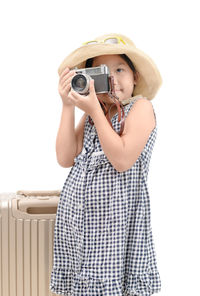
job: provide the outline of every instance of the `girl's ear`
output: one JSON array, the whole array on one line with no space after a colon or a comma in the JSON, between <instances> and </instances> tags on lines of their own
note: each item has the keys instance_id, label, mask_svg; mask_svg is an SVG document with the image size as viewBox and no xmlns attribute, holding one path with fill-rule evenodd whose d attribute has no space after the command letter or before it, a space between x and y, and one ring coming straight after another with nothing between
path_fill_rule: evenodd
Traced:
<instances>
[{"instance_id":1,"label":"girl's ear","mask_svg":"<svg viewBox=\"0 0 200 296\"><path fill-rule=\"evenodd\" d=\"M134 84L138 84L137 83L139 79L140 75L138 71L137 70L134 74L134 80L135 80Z\"/></svg>"},{"instance_id":2,"label":"girl's ear","mask_svg":"<svg viewBox=\"0 0 200 296\"><path fill-rule=\"evenodd\" d=\"M135 87L135 86L137 83L140 77L140 75L138 71L137 71L135 72L134 73L134 89ZM132 98L134 95L134 91L133 89Z\"/></svg>"}]
</instances>

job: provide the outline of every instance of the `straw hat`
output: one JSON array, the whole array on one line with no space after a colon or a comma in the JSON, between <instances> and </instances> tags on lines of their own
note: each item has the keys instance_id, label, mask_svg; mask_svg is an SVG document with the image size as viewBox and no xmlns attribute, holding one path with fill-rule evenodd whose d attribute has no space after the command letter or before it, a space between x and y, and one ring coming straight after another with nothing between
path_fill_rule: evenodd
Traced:
<instances>
[{"instance_id":1,"label":"straw hat","mask_svg":"<svg viewBox=\"0 0 200 296\"><path fill-rule=\"evenodd\" d=\"M75 67L80 69L85 67L86 61L87 59L102 55L117 54L126 54L132 62L135 68L140 74L137 83L134 88L134 95L142 95L150 100L154 98L156 94L162 83L162 79L159 71L153 60L146 54L142 50L138 49L132 41L126 36L121 34L112 33L110 34L103 35L94 39L98 43L90 44L85 44L75 50L65 58L58 69L59 76L64 69L64 68L68 67L71 69ZM106 39L108 38L117 37L120 42L116 44L104 43L105 38Z\"/></svg>"}]
</instances>

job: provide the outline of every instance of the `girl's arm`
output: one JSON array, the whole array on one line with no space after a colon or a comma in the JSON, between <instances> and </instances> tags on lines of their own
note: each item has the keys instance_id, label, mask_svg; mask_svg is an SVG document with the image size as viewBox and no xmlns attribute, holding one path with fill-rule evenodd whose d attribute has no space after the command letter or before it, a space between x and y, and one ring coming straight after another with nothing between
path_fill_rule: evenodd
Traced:
<instances>
[{"instance_id":1,"label":"girl's arm","mask_svg":"<svg viewBox=\"0 0 200 296\"><path fill-rule=\"evenodd\" d=\"M57 160L59 164L63 167L71 167L74 163L74 159L76 155L78 147L80 146L79 142L81 142L82 138L81 133L83 133L83 127L84 123L82 118L76 130L74 126L75 121L75 117L74 113L75 111L75 107L74 103L70 100L69 95L71 87L71 80L75 74L75 70L71 70L67 66L60 75L58 87L59 93L62 100L63 106L60 124L56 140L56 150Z\"/></svg>"},{"instance_id":2,"label":"girl's arm","mask_svg":"<svg viewBox=\"0 0 200 296\"><path fill-rule=\"evenodd\" d=\"M63 105L61 119L59 128L56 140L56 154L58 163L63 167L68 167L72 166L76 153L77 149L77 143L74 125L75 117L74 113L75 111L75 106L73 105Z\"/></svg>"},{"instance_id":3,"label":"girl's arm","mask_svg":"<svg viewBox=\"0 0 200 296\"><path fill-rule=\"evenodd\" d=\"M63 107L60 125L57 137L56 144L57 161L61 166L66 168L70 167L74 165L74 158L82 151L83 145L83 138L85 121L87 117L87 113L84 113L79 122L77 126L74 131L74 106L75 105L68 107L70 106L64 106L63 104ZM75 156L74 156L75 146L76 148ZM75 136L74 138L74 133L75 131Z\"/></svg>"},{"instance_id":4,"label":"girl's arm","mask_svg":"<svg viewBox=\"0 0 200 296\"><path fill-rule=\"evenodd\" d=\"M122 172L127 170L132 167L140 155L144 148L151 132L155 126L155 119L153 109L151 102L148 99L142 98L135 102L133 106L129 112L127 117L125 121L125 125L124 130L120 137L112 128L106 118L101 108L96 109L94 113L91 116L96 128L100 142L100 143L105 154L113 166L117 171Z\"/></svg>"}]
</instances>

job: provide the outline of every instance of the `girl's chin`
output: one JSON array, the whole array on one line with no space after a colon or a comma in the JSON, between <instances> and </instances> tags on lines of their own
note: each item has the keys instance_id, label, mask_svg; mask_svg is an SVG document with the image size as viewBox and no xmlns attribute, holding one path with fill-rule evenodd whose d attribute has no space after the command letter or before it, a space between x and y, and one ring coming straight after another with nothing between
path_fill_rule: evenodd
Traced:
<instances>
[{"instance_id":1,"label":"girl's chin","mask_svg":"<svg viewBox=\"0 0 200 296\"><path fill-rule=\"evenodd\" d=\"M112 98L109 97L107 93L105 94L100 94L98 95L97 93L97 97L101 99L104 103L111 104L115 103L114 102L114 98L112 101ZM123 98L121 98L121 91L116 91L116 94L119 99L120 102L121 100L122 102Z\"/></svg>"}]
</instances>

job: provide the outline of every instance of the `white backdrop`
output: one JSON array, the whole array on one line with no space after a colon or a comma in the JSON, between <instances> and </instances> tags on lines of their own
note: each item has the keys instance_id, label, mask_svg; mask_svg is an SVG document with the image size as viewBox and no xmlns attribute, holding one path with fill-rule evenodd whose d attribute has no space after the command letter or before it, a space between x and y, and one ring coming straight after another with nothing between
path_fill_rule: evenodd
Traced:
<instances>
[{"instance_id":1,"label":"white backdrop","mask_svg":"<svg viewBox=\"0 0 200 296\"><path fill-rule=\"evenodd\" d=\"M162 282L162 296L191 295L199 295L199 267L200 263L199 222L199 140L199 77L200 59L199 31L200 23L198 1L142 1L125 1L117 2L113 0L96 2L92 1L36 1L8 0L0 3L0 28L1 32L0 63L0 192L15 192L19 190L61 190L70 169L59 166L56 159L55 143L63 104L57 90L59 77L57 71L59 65L68 54L84 42L106 33L121 33L131 38L135 44L155 61L163 77L163 85L152 102L157 116L158 133L150 165L148 185L151 197L152 223L158 264ZM83 113L81 109L75 108L76 126Z\"/></svg>"}]
</instances>

